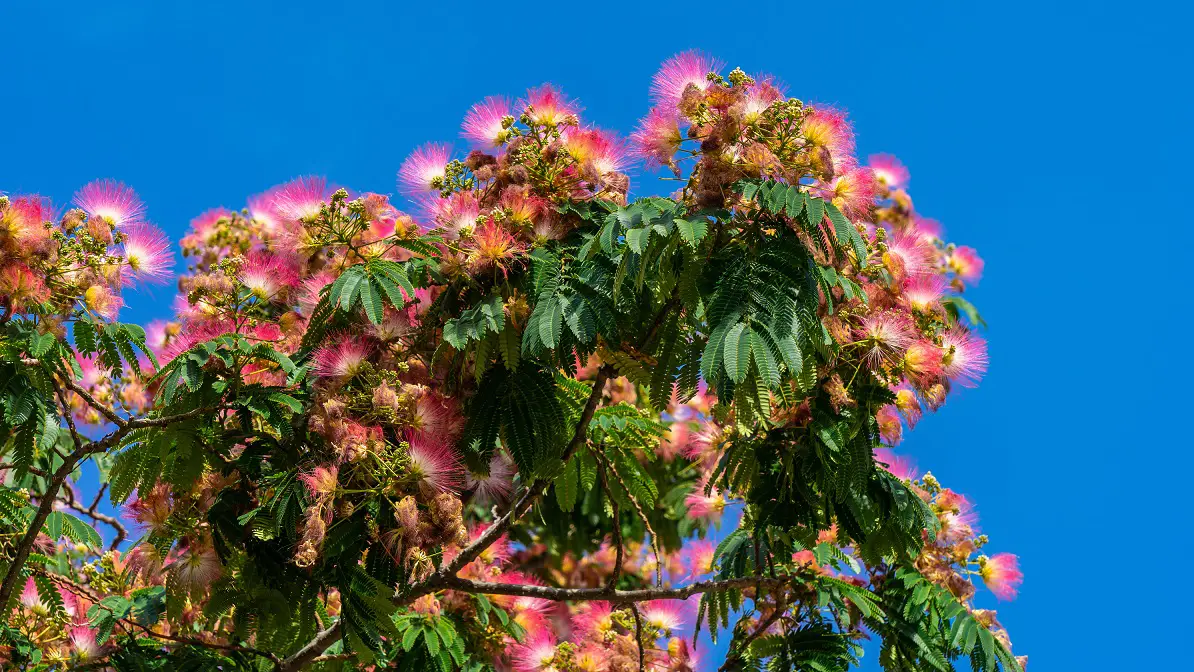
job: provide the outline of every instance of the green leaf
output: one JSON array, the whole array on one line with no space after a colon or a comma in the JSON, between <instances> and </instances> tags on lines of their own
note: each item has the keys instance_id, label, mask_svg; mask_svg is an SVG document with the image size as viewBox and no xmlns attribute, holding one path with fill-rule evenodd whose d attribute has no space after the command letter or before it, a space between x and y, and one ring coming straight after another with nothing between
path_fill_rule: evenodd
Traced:
<instances>
[{"instance_id":1,"label":"green leaf","mask_svg":"<svg viewBox=\"0 0 1194 672\"><path fill-rule=\"evenodd\" d=\"M575 506L579 489L578 457L574 457L565 464L561 474L553 483L557 503L562 511L571 512Z\"/></svg>"},{"instance_id":2,"label":"green leaf","mask_svg":"<svg viewBox=\"0 0 1194 672\"><path fill-rule=\"evenodd\" d=\"M742 337L747 328L746 324L740 322L731 327L726 335L723 348L724 365L727 375L736 382L742 382L745 378L749 369L750 361L750 339Z\"/></svg>"}]
</instances>

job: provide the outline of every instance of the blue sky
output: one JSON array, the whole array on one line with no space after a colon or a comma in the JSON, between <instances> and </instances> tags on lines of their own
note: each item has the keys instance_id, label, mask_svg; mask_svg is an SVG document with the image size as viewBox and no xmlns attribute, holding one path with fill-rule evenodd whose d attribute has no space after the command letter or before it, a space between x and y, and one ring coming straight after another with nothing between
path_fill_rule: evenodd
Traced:
<instances>
[{"instance_id":1,"label":"blue sky","mask_svg":"<svg viewBox=\"0 0 1194 672\"><path fill-rule=\"evenodd\" d=\"M241 207L247 196L295 176L314 173L359 190L393 192L395 171L410 149L427 140L454 140L466 108L487 94L516 94L549 80L584 102L586 120L627 133L646 110L649 79L661 60L695 46L750 72L771 72L787 83L793 96L846 107L856 124L860 153L893 152L909 166L917 209L943 222L951 239L977 247L988 263L982 283L971 295L990 324L991 370L981 387L960 394L908 436L902 450L976 502L994 550L1019 553L1027 578L1018 601L1000 606L1001 618L1034 669L1132 669L1135 650L1170 670L1158 631L1170 641L1189 582L1173 573L1189 547L1190 507L1178 494L1188 469L1187 357L1177 358L1189 329L1185 199L1189 192L1191 39L1177 31L1192 17L1175 5L1034 2L988 3L631 3L589 3L584 6L444 3L198 3L5 3L0 44L0 191L41 193L65 204L75 188L96 177L115 177L137 188L155 221L177 239L191 218L213 206ZM171 291L132 295L126 319L163 316ZM1159 600L1142 597L1150 583L1166 592ZM639 194L658 189L639 177Z\"/></svg>"}]
</instances>

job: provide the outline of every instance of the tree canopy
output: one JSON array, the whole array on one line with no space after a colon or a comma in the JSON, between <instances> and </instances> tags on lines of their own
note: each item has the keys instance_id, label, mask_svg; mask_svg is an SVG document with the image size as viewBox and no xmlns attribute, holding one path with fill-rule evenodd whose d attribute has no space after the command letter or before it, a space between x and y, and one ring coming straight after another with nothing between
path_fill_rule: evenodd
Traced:
<instances>
[{"instance_id":1,"label":"tree canopy","mask_svg":"<svg viewBox=\"0 0 1194 672\"><path fill-rule=\"evenodd\" d=\"M180 244L183 260L173 318L141 327L119 321L122 287L174 280L171 245L131 188L109 179L86 185L65 212L36 195L0 196L0 601L0 658L6 669L228 670L366 669L548 671L845 670L857 665L869 639L887 670L1020 670L1024 664L975 583L1009 600L1023 579L1013 554L988 554L969 501L892 451L904 434L957 390L977 384L988 366L982 318L963 292L980 278L983 260L913 208L906 169L890 155L856 159L853 130L844 112L788 97L782 85L689 51L664 63L651 88L654 106L627 141L583 122L578 104L551 85L475 104L463 122L468 154L428 143L401 163L398 200L303 177L256 196L241 210L214 209L197 218ZM629 172L636 164L664 174L668 196L631 196ZM725 658L711 662L695 644L700 631L728 642ZM99 469L99 490L77 486L85 462ZM119 517L100 510L104 498L121 507Z\"/></svg>"}]
</instances>

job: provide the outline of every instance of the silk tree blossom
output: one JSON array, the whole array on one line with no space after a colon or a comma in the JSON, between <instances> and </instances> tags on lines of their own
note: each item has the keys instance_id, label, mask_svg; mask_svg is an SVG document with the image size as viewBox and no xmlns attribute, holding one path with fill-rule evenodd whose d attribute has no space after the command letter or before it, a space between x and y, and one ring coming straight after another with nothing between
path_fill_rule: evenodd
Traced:
<instances>
[{"instance_id":1,"label":"silk tree blossom","mask_svg":"<svg viewBox=\"0 0 1194 672\"><path fill-rule=\"evenodd\" d=\"M949 269L954 272L961 281L969 285L976 285L981 278L984 266L984 262L973 248L966 246L958 246L948 258L947 263Z\"/></svg>"},{"instance_id":2,"label":"silk tree blossom","mask_svg":"<svg viewBox=\"0 0 1194 672\"><path fill-rule=\"evenodd\" d=\"M463 246L466 252L466 263L470 272L476 274L498 271L505 277L515 261L527 251L527 245L508 231L500 224L491 219L475 231L472 239L466 242Z\"/></svg>"},{"instance_id":3,"label":"silk tree blossom","mask_svg":"<svg viewBox=\"0 0 1194 672\"><path fill-rule=\"evenodd\" d=\"M223 574L223 566L213 548L209 545L195 542L191 542L182 549L174 560L165 567L168 573L170 584L185 592L205 591Z\"/></svg>"},{"instance_id":4,"label":"silk tree blossom","mask_svg":"<svg viewBox=\"0 0 1194 672\"><path fill-rule=\"evenodd\" d=\"M713 522L719 520L727 505L727 501L719 489L715 487L706 495L703 483L698 483L696 488L685 498L686 515L690 518L707 522Z\"/></svg>"},{"instance_id":5,"label":"silk tree blossom","mask_svg":"<svg viewBox=\"0 0 1194 672\"><path fill-rule=\"evenodd\" d=\"M581 110L576 101L567 98L560 90L549 84L545 84L528 90L525 97L518 102L518 107L524 110L533 123L548 126L563 126L576 125L578 116Z\"/></svg>"},{"instance_id":6,"label":"silk tree blossom","mask_svg":"<svg viewBox=\"0 0 1194 672\"><path fill-rule=\"evenodd\" d=\"M683 615L683 602L676 600L654 600L640 604L639 609L644 622L667 634L678 631L684 626L685 622Z\"/></svg>"},{"instance_id":7,"label":"silk tree blossom","mask_svg":"<svg viewBox=\"0 0 1194 672\"><path fill-rule=\"evenodd\" d=\"M647 116L640 121L638 129L630 136L632 150L636 156L645 160L648 166L675 166L674 157L682 146L683 138L679 125L677 112L673 109L656 107L651 109Z\"/></svg>"},{"instance_id":8,"label":"silk tree blossom","mask_svg":"<svg viewBox=\"0 0 1194 672\"><path fill-rule=\"evenodd\" d=\"M511 104L508 98L497 96L490 96L472 106L466 116L462 126L462 136L470 140L478 147L487 148L501 147L509 137L509 132L503 121L511 115Z\"/></svg>"},{"instance_id":9,"label":"silk tree blossom","mask_svg":"<svg viewBox=\"0 0 1194 672\"><path fill-rule=\"evenodd\" d=\"M18 263L13 263L0 269L0 300L15 313L24 312L33 306L50 300L51 292L43 280L24 264Z\"/></svg>"},{"instance_id":10,"label":"silk tree blossom","mask_svg":"<svg viewBox=\"0 0 1194 672\"><path fill-rule=\"evenodd\" d=\"M844 113L828 107L817 107L802 120L801 131L806 143L812 148L825 151L830 159L830 169L842 170L850 167L855 145L853 130Z\"/></svg>"},{"instance_id":11,"label":"silk tree blossom","mask_svg":"<svg viewBox=\"0 0 1194 672\"><path fill-rule=\"evenodd\" d=\"M874 203L877 185L874 173L867 167L850 167L833 179L823 190L823 196L829 200L847 216L853 219L867 218L870 209Z\"/></svg>"},{"instance_id":12,"label":"silk tree blossom","mask_svg":"<svg viewBox=\"0 0 1194 672\"><path fill-rule=\"evenodd\" d=\"M92 182L86 185L75 194L73 203L82 209L91 217L100 217L118 228L142 221L145 211L145 206L135 192L123 183L109 178Z\"/></svg>"},{"instance_id":13,"label":"silk tree blossom","mask_svg":"<svg viewBox=\"0 0 1194 672\"><path fill-rule=\"evenodd\" d=\"M923 274L918 276L907 278L903 287L902 299L905 305L912 310L922 313L935 313L940 311L940 301L944 297L947 285L946 281L942 276L935 274Z\"/></svg>"},{"instance_id":14,"label":"silk tree blossom","mask_svg":"<svg viewBox=\"0 0 1194 672\"><path fill-rule=\"evenodd\" d=\"M934 247L928 240L911 232L900 231L892 235L886 242L886 251L883 255L883 262L888 271L898 280L906 278L918 278L933 271L933 265L936 254Z\"/></svg>"},{"instance_id":15,"label":"silk tree blossom","mask_svg":"<svg viewBox=\"0 0 1194 672\"><path fill-rule=\"evenodd\" d=\"M782 86L772 76L764 76L759 78L751 85L743 102L741 112L743 123L748 124L753 124L757 122L771 105L785 99Z\"/></svg>"},{"instance_id":16,"label":"silk tree blossom","mask_svg":"<svg viewBox=\"0 0 1194 672\"><path fill-rule=\"evenodd\" d=\"M449 444L431 437L411 434L407 438L410 462L409 469L411 476L419 483L420 487L430 492L458 492L463 484L463 465L460 457Z\"/></svg>"},{"instance_id":17,"label":"silk tree blossom","mask_svg":"<svg viewBox=\"0 0 1194 672\"><path fill-rule=\"evenodd\" d=\"M282 299L285 291L298 286L299 282L298 274L290 263L278 254L262 251L253 251L237 274L238 280L258 299L265 301Z\"/></svg>"},{"instance_id":18,"label":"silk tree blossom","mask_svg":"<svg viewBox=\"0 0 1194 672\"><path fill-rule=\"evenodd\" d=\"M76 625L70 628L69 637L75 659L80 662L95 660L101 653L101 647L97 642L95 630L84 625Z\"/></svg>"},{"instance_id":19,"label":"silk tree blossom","mask_svg":"<svg viewBox=\"0 0 1194 672\"><path fill-rule=\"evenodd\" d=\"M556 655L557 639L551 631L545 629L529 635L524 642L515 644L510 650L510 657L513 668L517 672L543 672L554 669L553 664Z\"/></svg>"},{"instance_id":20,"label":"silk tree blossom","mask_svg":"<svg viewBox=\"0 0 1194 672\"><path fill-rule=\"evenodd\" d=\"M562 136L563 145L582 167L600 176L624 170L627 162L627 150L623 142L613 134L596 128L583 129L569 128Z\"/></svg>"},{"instance_id":21,"label":"silk tree blossom","mask_svg":"<svg viewBox=\"0 0 1194 672\"><path fill-rule=\"evenodd\" d=\"M471 472L467 473L465 479L465 489L472 492L472 501L483 506L505 502L513 490L513 480L516 470L512 460L503 452L499 451L490 459L487 474L482 474Z\"/></svg>"},{"instance_id":22,"label":"silk tree blossom","mask_svg":"<svg viewBox=\"0 0 1194 672\"><path fill-rule=\"evenodd\" d=\"M359 374L368 363L368 359L373 353L374 348L370 343L361 337L345 333L341 333L330 338L331 343L314 351L312 371L315 375L328 378L347 379Z\"/></svg>"},{"instance_id":23,"label":"silk tree blossom","mask_svg":"<svg viewBox=\"0 0 1194 672\"><path fill-rule=\"evenodd\" d=\"M437 183L445 177L445 170L451 156L451 146L443 143L427 143L415 149L401 165L398 184L400 191L409 195L416 196L438 189Z\"/></svg>"},{"instance_id":24,"label":"silk tree blossom","mask_svg":"<svg viewBox=\"0 0 1194 672\"><path fill-rule=\"evenodd\" d=\"M653 77L651 88L652 99L657 104L672 107L677 106L690 85L703 92L710 86L709 73L718 73L725 67L723 63L693 49L674 56L663 63L661 68Z\"/></svg>"},{"instance_id":25,"label":"silk tree blossom","mask_svg":"<svg viewBox=\"0 0 1194 672\"><path fill-rule=\"evenodd\" d=\"M467 235L471 234L475 226L480 213L479 201L472 192L463 191L454 193L446 199L437 199L432 202L432 210L435 221L444 231L445 237L449 240L458 240L462 234Z\"/></svg>"},{"instance_id":26,"label":"silk tree blossom","mask_svg":"<svg viewBox=\"0 0 1194 672\"><path fill-rule=\"evenodd\" d=\"M716 547L711 541L699 539L687 543L684 550L686 555L686 563L689 569L689 579L697 580L713 572Z\"/></svg>"},{"instance_id":27,"label":"silk tree blossom","mask_svg":"<svg viewBox=\"0 0 1194 672\"><path fill-rule=\"evenodd\" d=\"M985 340L962 328L954 328L942 333L942 348L944 352L942 359L942 370L945 375L955 382L965 387L975 387L986 371L988 366L987 344Z\"/></svg>"},{"instance_id":28,"label":"silk tree blossom","mask_svg":"<svg viewBox=\"0 0 1194 672\"><path fill-rule=\"evenodd\" d=\"M125 226L122 232L124 239L121 245L121 254L124 258L125 265L123 270L128 278L155 284L162 284L171 277L174 260L170 250L171 244L166 234L156 227L145 222L134 222Z\"/></svg>"},{"instance_id":29,"label":"silk tree blossom","mask_svg":"<svg viewBox=\"0 0 1194 672\"><path fill-rule=\"evenodd\" d=\"M906 314L894 311L883 311L869 316L863 319L855 334L858 343L863 347L864 357L872 365L877 366L897 360L914 341L913 324Z\"/></svg>"},{"instance_id":30,"label":"silk tree blossom","mask_svg":"<svg viewBox=\"0 0 1194 672\"><path fill-rule=\"evenodd\" d=\"M914 461L906 456L900 455L888 448L876 448L873 452L879 466L901 480L910 481L916 479L919 473Z\"/></svg>"},{"instance_id":31,"label":"silk tree blossom","mask_svg":"<svg viewBox=\"0 0 1194 672\"><path fill-rule=\"evenodd\" d=\"M884 186L890 189L906 187L910 178L910 174L907 168L894 156L881 153L868 156L868 165L879 182Z\"/></svg>"},{"instance_id":32,"label":"silk tree blossom","mask_svg":"<svg viewBox=\"0 0 1194 672\"><path fill-rule=\"evenodd\" d=\"M318 215L322 206L330 199L331 194L325 177L305 176L297 178L274 189L272 193L272 210L284 224L295 225Z\"/></svg>"},{"instance_id":33,"label":"silk tree blossom","mask_svg":"<svg viewBox=\"0 0 1194 672\"><path fill-rule=\"evenodd\" d=\"M988 558L980 558L980 576L989 589L1001 600L1012 600L1017 596L1018 590L1023 581L1023 574L1019 568L1017 556L1009 553L1000 553Z\"/></svg>"}]
</instances>

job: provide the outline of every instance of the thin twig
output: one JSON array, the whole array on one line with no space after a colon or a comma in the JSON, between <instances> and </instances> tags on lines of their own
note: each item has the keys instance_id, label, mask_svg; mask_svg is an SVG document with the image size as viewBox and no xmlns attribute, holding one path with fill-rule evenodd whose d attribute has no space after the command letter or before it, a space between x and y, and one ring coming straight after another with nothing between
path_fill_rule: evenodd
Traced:
<instances>
[{"instance_id":1,"label":"thin twig","mask_svg":"<svg viewBox=\"0 0 1194 672\"><path fill-rule=\"evenodd\" d=\"M643 627L642 618L637 606L637 604L632 603L628 606L634 618L635 628L636 643L638 651L639 671L646 672L645 657L645 649L643 635Z\"/></svg>"}]
</instances>

